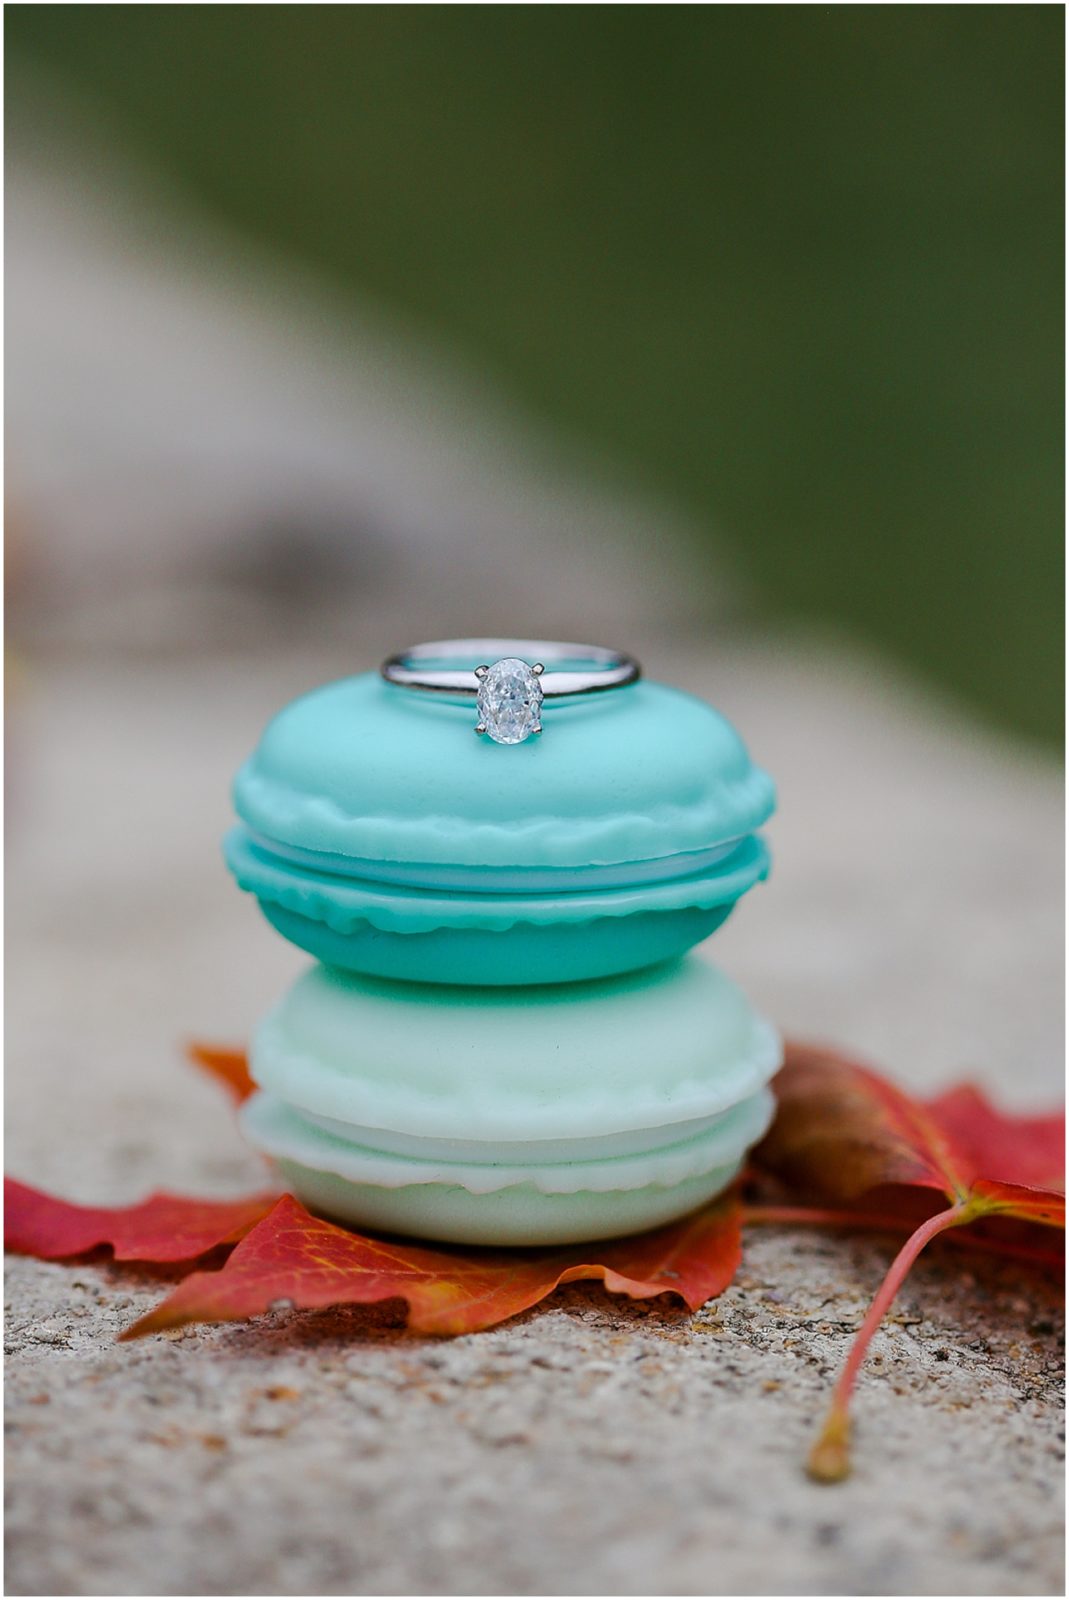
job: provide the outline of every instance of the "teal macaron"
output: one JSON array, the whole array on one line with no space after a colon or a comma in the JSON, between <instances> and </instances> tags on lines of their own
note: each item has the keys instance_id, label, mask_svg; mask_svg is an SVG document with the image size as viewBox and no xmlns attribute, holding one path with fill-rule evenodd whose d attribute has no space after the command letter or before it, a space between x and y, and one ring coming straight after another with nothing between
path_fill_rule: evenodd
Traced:
<instances>
[{"instance_id":1,"label":"teal macaron","mask_svg":"<svg viewBox=\"0 0 1069 1600\"><path fill-rule=\"evenodd\" d=\"M288 705L271 721L233 785L239 823L225 838L225 857L236 878L282 935L330 966L372 976L451 985L542 985L612 976L676 957L713 932L769 867L768 849L757 831L774 811L774 788L725 717L694 696L652 681L556 705L541 737L510 748L472 737L471 707L404 691L369 672L324 686Z\"/></svg>"},{"instance_id":2,"label":"teal macaron","mask_svg":"<svg viewBox=\"0 0 1069 1600\"><path fill-rule=\"evenodd\" d=\"M316 966L296 981L255 1035L249 1064L258 1090L241 1111L246 1138L274 1162L286 1184L310 1207L354 1226L471 1244L535 1245L614 1236L666 1223L712 1198L730 1183L772 1116L769 1081L782 1059L779 1038L723 973L693 954L660 967L610 979L530 989L446 987L364 977Z\"/></svg>"}]
</instances>

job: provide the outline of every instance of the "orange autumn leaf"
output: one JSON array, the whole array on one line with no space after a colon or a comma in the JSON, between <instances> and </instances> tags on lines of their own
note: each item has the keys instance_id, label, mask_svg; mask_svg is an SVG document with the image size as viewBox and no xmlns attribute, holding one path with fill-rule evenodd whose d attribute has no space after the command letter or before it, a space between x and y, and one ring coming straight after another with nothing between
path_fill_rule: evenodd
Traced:
<instances>
[{"instance_id":1,"label":"orange autumn leaf","mask_svg":"<svg viewBox=\"0 0 1069 1600\"><path fill-rule=\"evenodd\" d=\"M539 1303L560 1284L583 1279L601 1279L609 1291L641 1299L671 1292L693 1310L729 1286L741 1256L739 1205L734 1193L698 1213L658 1230L606 1243L530 1250L432 1248L404 1241L370 1238L313 1216L286 1194L237 1247L219 1271L194 1273L122 1336L132 1338L195 1321L227 1321L258 1315L280 1300L300 1310L401 1298L407 1303L409 1327L424 1334L462 1334L487 1328Z\"/></svg>"},{"instance_id":2,"label":"orange autumn leaf","mask_svg":"<svg viewBox=\"0 0 1069 1600\"><path fill-rule=\"evenodd\" d=\"M1024 1224L1064 1228L1064 1112L1044 1117L1017 1116L996 1110L977 1089L961 1085L929 1101L918 1101L862 1065L828 1050L789 1044L784 1067L774 1083L779 1108L771 1130L753 1157L758 1168L779 1178L794 1195L831 1202L840 1210L794 1210L798 1222L850 1224L851 1218L894 1222L896 1202L928 1196L927 1215L899 1251L869 1309L837 1384L825 1426L810 1457L811 1475L825 1481L837 1481L849 1472L849 1399L870 1341L921 1249L942 1232L991 1219L1013 1218ZM791 1207L753 1207L751 1221L790 1221Z\"/></svg>"},{"instance_id":3,"label":"orange autumn leaf","mask_svg":"<svg viewBox=\"0 0 1069 1600\"><path fill-rule=\"evenodd\" d=\"M225 1201L204 1200L158 1192L139 1203L124 1207L97 1207L78 1205L53 1197L11 1178L5 1178L5 1249L51 1261L74 1257L106 1246L116 1260L160 1264L193 1261L220 1246L233 1243L252 1229L273 1207L278 1193L266 1193Z\"/></svg>"},{"instance_id":4,"label":"orange autumn leaf","mask_svg":"<svg viewBox=\"0 0 1069 1600\"><path fill-rule=\"evenodd\" d=\"M239 1105L254 1092L255 1086L248 1069L247 1056L245 1050L208 1045L193 1041L187 1047L186 1052L189 1060L199 1067L223 1086L235 1102Z\"/></svg>"}]
</instances>

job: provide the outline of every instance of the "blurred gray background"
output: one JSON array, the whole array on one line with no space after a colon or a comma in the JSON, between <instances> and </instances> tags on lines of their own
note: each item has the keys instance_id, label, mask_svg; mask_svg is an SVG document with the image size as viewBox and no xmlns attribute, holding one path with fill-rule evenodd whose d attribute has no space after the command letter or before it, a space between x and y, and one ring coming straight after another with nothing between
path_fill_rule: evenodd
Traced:
<instances>
[{"instance_id":1,"label":"blurred gray background","mask_svg":"<svg viewBox=\"0 0 1069 1600\"><path fill-rule=\"evenodd\" d=\"M401 595L410 624L520 613L554 624L663 624L708 633L731 601L750 625L800 618L873 645L1004 728L1057 744L1062 732L1062 460L1063 14L1049 6L736 7L13 6L7 12L12 487L26 517L23 599L60 604L90 581L115 601L156 588L167 598L110 626L116 642L163 629L182 592L211 590L236 626L271 596L300 623L339 590ZM80 628L110 625L78 605Z\"/></svg>"}]
</instances>

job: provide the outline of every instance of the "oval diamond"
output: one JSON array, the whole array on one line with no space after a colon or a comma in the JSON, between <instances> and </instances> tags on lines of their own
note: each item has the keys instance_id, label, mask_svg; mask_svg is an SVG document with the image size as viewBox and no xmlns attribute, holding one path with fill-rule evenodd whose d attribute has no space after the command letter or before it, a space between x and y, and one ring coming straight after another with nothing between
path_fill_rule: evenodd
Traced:
<instances>
[{"instance_id":1,"label":"oval diamond","mask_svg":"<svg viewBox=\"0 0 1069 1600\"><path fill-rule=\"evenodd\" d=\"M490 665L480 680L477 696L478 720L480 729L496 742L504 744L518 744L540 729L543 693L537 676L528 663L518 658L504 658Z\"/></svg>"}]
</instances>

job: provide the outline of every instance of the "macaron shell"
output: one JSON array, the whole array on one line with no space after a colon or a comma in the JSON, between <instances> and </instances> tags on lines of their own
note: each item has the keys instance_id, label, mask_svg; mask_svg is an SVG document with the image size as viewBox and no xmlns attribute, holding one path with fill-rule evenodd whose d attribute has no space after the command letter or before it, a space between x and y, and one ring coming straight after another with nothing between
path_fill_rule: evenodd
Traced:
<instances>
[{"instance_id":1,"label":"macaron shell","mask_svg":"<svg viewBox=\"0 0 1069 1600\"><path fill-rule=\"evenodd\" d=\"M554 925L518 922L505 935L480 928L443 927L428 932L400 933L384 931L366 922L357 921L344 933L266 899L259 902L265 918L284 938L328 965L378 977L450 985L547 985L590 980L632 971L678 957L715 932L730 914L734 905L600 917Z\"/></svg>"},{"instance_id":2,"label":"macaron shell","mask_svg":"<svg viewBox=\"0 0 1069 1600\"><path fill-rule=\"evenodd\" d=\"M286 938L330 965L382 977L447 984L540 985L583 980L631 971L679 956L715 931L727 918L739 897L770 870L767 848L757 835L744 839L706 870L660 882L643 881L626 888L578 888L568 893L527 894L438 891L315 871L275 855L239 825L224 840L225 858L240 886L255 895L268 921Z\"/></svg>"},{"instance_id":3,"label":"macaron shell","mask_svg":"<svg viewBox=\"0 0 1069 1600\"><path fill-rule=\"evenodd\" d=\"M251 838L246 829L236 827L224 839L225 858L240 886L264 900L346 935L364 923L386 933L417 934L444 928L478 929L504 934L520 924L551 927L652 912L729 907L769 871L768 849L759 837L744 838L726 858L704 872L659 882L644 882L631 888L579 889L566 893L530 894L442 892L313 872L274 856Z\"/></svg>"},{"instance_id":4,"label":"macaron shell","mask_svg":"<svg viewBox=\"0 0 1069 1600\"><path fill-rule=\"evenodd\" d=\"M456 1184L421 1184L406 1188L385 1188L371 1183L353 1183L332 1173L310 1169L286 1158L274 1163L284 1184L310 1209L356 1229L483 1247L525 1247L559 1245L619 1237L667 1224L709 1202L729 1186L739 1172L738 1164L691 1178L676 1186L651 1185L642 1189L597 1193L545 1194L526 1184L488 1194L474 1194Z\"/></svg>"},{"instance_id":5,"label":"macaron shell","mask_svg":"<svg viewBox=\"0 0 1069 1600\"><path fill-rule=\"evenodd\" d=\"M256 1084L294 1108L350 1126L386 1129L413 1137L493 1141L579 1139L691 1121L725 1111L764 1087L781 1062L779 1037L720 970L693 955L673 964L599 982L528 989L477 989L389 982L314 967L301 977L257 1029L249 1061Z\"/></svg>"},{"instance_id":6,"label":"macaron shell","mask_svg":"<svg viewBox=\"0 0 1069 1600\"><path fill-rule=\"evenodd\" d=\"M521 1186L529 1186L541 1194L608 1193L642 1189L654 1184L669 1188L728 1166L736 1167L747 1149L762 1137L771 1122L774 1101L768 1090L760 1090L698 1134L647 1151L592 1159L566 1159L560 1147L547 1140L544 1160L518 1160L505 1144L492 1145L485 1161L452 1160L429 1153L441 1143L428 1139L426 1155L399 1156L315 1126L278 1098L262 1091L252 1096L241 1110L241 1123L246 1135L258 1149L276 1158L292 1160L312 1170L328 1171L351 1182L364 1182L391 1189L445 1183L482 1196Z\"/></svg>"},{"instance_id":7,"label":"macaron shell","mask_svg":"<svg viewBox=\"0 0 1069 1600\"><path fill-rule=\"evenodd\" d=\"M281 711L265 730L257 750L238 775L234 789L235 810L255 835L299 848L373 860L479 866L579 868L668 857L741 837L760 827L774 808L774 788L767 775L752 764L739 735L714 708L682 692L651 681L547 708L542 736L508 748L472 736L474 708L386 685L376 674L367 673L317 689Z\"/></svg>"}]
</instances>

